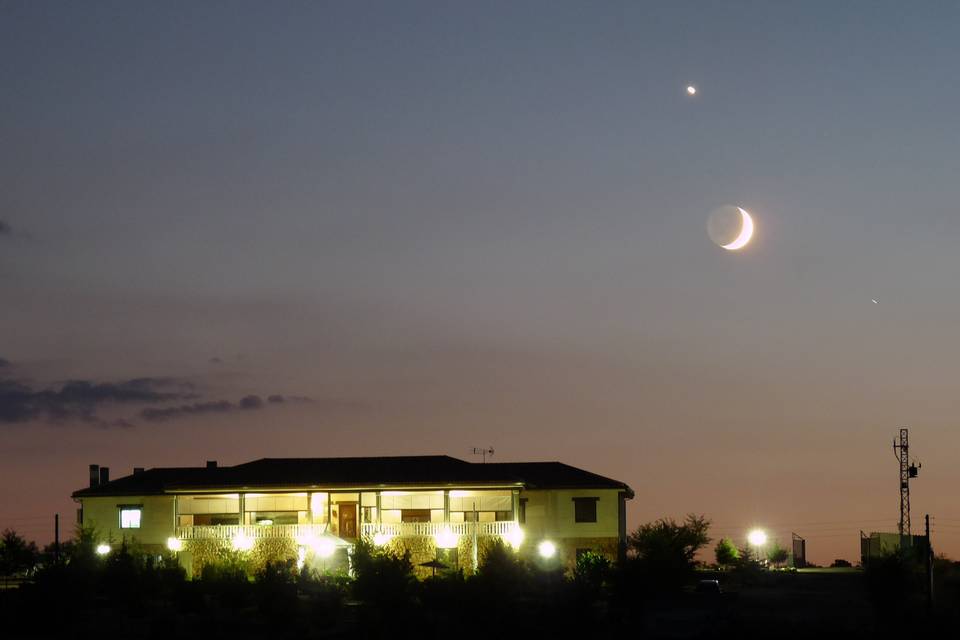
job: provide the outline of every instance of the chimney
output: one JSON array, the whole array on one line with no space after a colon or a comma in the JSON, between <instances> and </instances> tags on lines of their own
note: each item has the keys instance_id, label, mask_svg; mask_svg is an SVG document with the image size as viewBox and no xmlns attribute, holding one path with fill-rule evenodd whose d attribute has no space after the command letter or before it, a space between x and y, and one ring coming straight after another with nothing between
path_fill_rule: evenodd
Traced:
<instances>
[{"instance_id":1,"label":"chimney","mask_svg":"<svg viewBox=\"0 0 960 640\"><path fill-rule=\"evenodd\" d=\"M100 473L99 469L99 465L95 464L89 464L89 488L96 488L99 484Z\"/></svg>"},{"instance_id":2,"label":"chimney","mask_svg":"<svg viewBox=\"0 0 960 640\"><path fill-rule=\"evenodd\" d=\"M109 483L109 467L100 467L100 473L99 482L101 486Z\"/></svg>"},{"instance_id":3,"label":"chimney","mask_svg":"<svg viewBox=\"0 0 960 640\"><path fill-rule=\"evenodd\" d=\"M217 468L217 461L215 460L207 460L206 463L206 468L210 469L214 469Z\"/></svg>"},{"instance_id":4,"label":"chimney","mask_svg":"<svg viewBox=\"0 0 960 640\"><path fill-rule=\"evenodd\" d=\"M142 467L134 467L133 469L133 473L134 475L138 475L144 472L144 468Z\"/></svg>"}]
</instances>

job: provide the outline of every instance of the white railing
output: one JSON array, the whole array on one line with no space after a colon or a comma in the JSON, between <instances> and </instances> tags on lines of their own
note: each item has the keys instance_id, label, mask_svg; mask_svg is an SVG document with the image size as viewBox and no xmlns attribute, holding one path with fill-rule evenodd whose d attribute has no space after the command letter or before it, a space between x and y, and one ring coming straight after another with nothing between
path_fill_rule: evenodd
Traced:
<instances>
[{"instance_id":1,"label":"white railing","mask_svg":"<svg viewBox=\"0 0 960 640\"><path fill-rule=\"evenodd\" d=\"M182 540L212 539L231 540L238 536L254 539L271 538L307 538L324 534L328 529L327 524L300 524L296 525L218 525L177 527L176 536ZM471 522L451 523L430 522L432 523L361 523L361 535L371 537L379 533L391 536L435 536L446 531L458 536L473 536L475 523ZM476 535L481 536L508 536L517 528L516 521L476 522Z\"/></svg>"},{"instance_id":2,"label":"white railing","mask_svg":"<svg viewBox=\"0 0 960 640\"><path fill-rule=\"evenodd\" d=\"M291 538L296 539L302 537L320 536L327 531L327 524L299 524L295 525L222 525L178 527L176 531L177 537L183 540L208 539L215 539L230 540L238 536L255 539L270 538Z\"/></svg>"},{"instance_id":3,"label":"white railing","mask_svg":"<svg viewBox=\"0 0 960 640\"><path fill-rule=\"evenodd\" d=\"M443 532L448 531L454 535L463 536L474 535L474 522L451 523L431 522L427 523L362 523L361 528L361 534L366 537L371 537L379 533L391 536L435 536ZM514 531L517 526L516 521L496 521L494 522L482 522L476 523L476 532L478 536L505 536Z\"/></svg>"}]
</instances>

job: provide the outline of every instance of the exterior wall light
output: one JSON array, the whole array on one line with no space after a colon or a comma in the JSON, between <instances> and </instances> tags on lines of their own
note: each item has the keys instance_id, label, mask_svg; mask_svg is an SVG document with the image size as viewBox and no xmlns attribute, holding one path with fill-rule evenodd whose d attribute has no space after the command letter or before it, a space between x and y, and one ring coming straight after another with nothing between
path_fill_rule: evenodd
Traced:
<instances>
[{"instance_id":1,"label":"exterior wall light","mask_svg":"<svg viewBox=\"0 0 960 640\"><path fill-rule=\"evenodd\" d=\"M515 549L519 548L522 545L525 535L522 529L519 525L515 525L504 537L507 542Z\"/></svg>"},{"instance_id":2,"label":"exterior wall light","mask_svg":"<svg viewBox=\"0 0 960 640\"><path fill-rule=\"evenodd\" d=\"M167 539L166 545L169 550L173 552L180 552L183 548L183 541L175 537L171 537Z\"/></svg>"},{"instance_id":3,"label":"exterior wall light","mask_svg":"<svg viewBox=\"0 0 960 640\"><path fill-rule=\"evenodd\" d=\"M537 550L541 558L548 560L552 558L556 555L557 549L555 544L548 540L543 540L538 546Z\"/></svg>"},{"instance_id":4,"label":"exterior wall light","mask_svg":"<svg viewBox=\"0 0 960 640\"><path fill-rule=\"evenodd\" d=\"M103 543L97 545L95 550L98 555L104 556L110 553L111 549L110 545Z\"/></svg>"},{"instance_id":5,"label":"exterior wall light","mask_svg":"<svg viewBox=\"0 0 960 640\"><path fill-rule=\"evenodd\" d=\"M435 535L436 547L444 549L449 549L457 547L458 543L458 537L448 528L442 530Z\"/></svg>"},{"instance_id":6,"label":"exterior wall light","mask_svg":"<svg viewBox=\"0 0 960 640\"><path fill-rule=\"evenodd\" d=\"M319 540L314 547L314 550L317 555L322 558L329 558L334 554L336 547L332 540L324 538Z\"/></svg>"},{"instance_id":7,"label":"exterior wall light","mask_svg":"<svg viewBox=\"0 0 960 640\"><path fill-rule=\"evenodd\" d=\"M248 551L252 549L254 544L253 539L242 534L238 534L232 538L231 543L233 549L237 551Z\"/></svg>"}]
</instances>

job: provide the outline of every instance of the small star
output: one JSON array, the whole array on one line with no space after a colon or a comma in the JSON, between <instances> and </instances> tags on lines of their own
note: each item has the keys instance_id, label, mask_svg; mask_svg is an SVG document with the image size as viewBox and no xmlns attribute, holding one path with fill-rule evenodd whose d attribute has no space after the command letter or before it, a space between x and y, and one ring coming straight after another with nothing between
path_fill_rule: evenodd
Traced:
<instances>
[{"instance_id":1,"label":"small star","mask_svg":"<svg viewBox=\"0 0 960 640\"><path fill-rule=\"evenodd\" d=\"M696 87L692 85L689 85L686 87L686 91L688 95L692 96L696 95L697 91Z\"/></svg>"},{"instance_id":2,"label":"small star","mask_svg":"<svg viewBox=\"0 0 960 640\"><path fill-rule=\"evenodd\" d=\"M875 299L871 299L871 300L874 304L878 304L878 301Z\"/></svg>"}]
</instances>

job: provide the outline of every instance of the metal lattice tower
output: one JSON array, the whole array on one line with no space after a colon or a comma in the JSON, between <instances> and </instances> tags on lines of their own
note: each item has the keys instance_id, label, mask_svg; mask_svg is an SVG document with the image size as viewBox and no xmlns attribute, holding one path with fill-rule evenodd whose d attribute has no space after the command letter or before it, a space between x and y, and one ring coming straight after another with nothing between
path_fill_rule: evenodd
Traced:
<instances>
[{"instance_id":1,"label":"metal lattice tower","mask_svg":"<svg viewBox=\"0 0 960 640\"><path fill-rule=\"evenodd\" d=\"M910 491L910 479L918 476L918 467L910 462L909 455L908 428L901 428L899 432L899 442L894 440L893 449L899 463L900 493L900 516L899 531L902 542L905 538L909 545L911 538Z\"/></svg>"}]
</instances>

